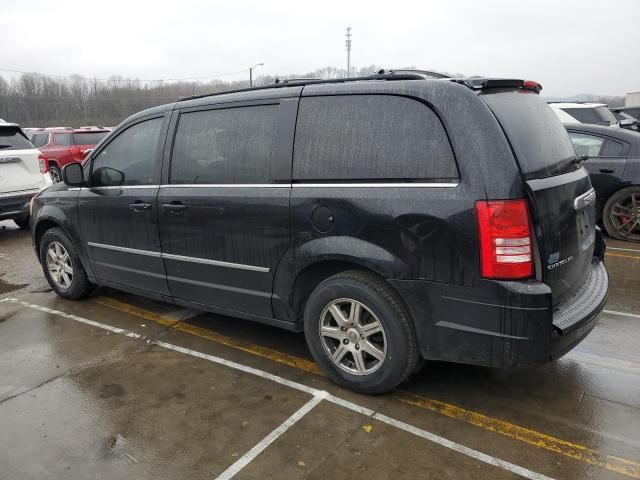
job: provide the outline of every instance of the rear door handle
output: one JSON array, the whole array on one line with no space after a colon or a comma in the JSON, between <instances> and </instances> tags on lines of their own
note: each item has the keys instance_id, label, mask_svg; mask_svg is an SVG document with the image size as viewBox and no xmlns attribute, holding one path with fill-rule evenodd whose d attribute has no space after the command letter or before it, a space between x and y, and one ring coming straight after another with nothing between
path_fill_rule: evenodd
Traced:
<instances>
[{"instance_id":1,"label":"rear door handle","mask_svg":"<svg viewBox=\"0 0 640 480\"><path fill-rule=\"evenodd\" d=\"M144 210L148 210L152 208L152 206L150 203L146 203L141 201L136 201L136 202L129 204L129 208L135 212L143 212Z\"/></svg>"},{"instance_id":2,"label":"rear door handle","mask_svg":"<svg viewBox=\"0 0 640 480\"><path fill-rule=\"evenodd\" d=\"M615 172L614 171L613 169L609 169L603 168L604 169L600 169L598 170L602 173L610 174Z\"/></svg>"},{"instance_id":3,"label":"rear door handle","mask_svg":"<svg viewBox=\"0 0 640 480\"><path fill-rule=\"evenodd\" d=\"M188 208L187 205L184 204L180 202L174 202L166 204L162 204L162 209L166 211L168 211L172 213L179 213L183 211Z\"/></svg>"}]
</instances>

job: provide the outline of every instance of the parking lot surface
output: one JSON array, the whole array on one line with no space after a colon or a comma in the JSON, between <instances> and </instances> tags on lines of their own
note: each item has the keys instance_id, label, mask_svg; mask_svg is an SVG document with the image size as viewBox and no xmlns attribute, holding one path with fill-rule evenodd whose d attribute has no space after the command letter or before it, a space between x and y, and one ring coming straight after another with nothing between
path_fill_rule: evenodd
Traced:
<instances>
[{"instance_id":1,"label":"parking lot surface","mask_svg":"<svg viewBox=\"0 0 640 480\"><path fill-rule=\"evenodd\" d=\"M498 370L428 361L422 371L390 395L363 396L339 388L324 378L310 357L302 335L236 319L176 307L106 289L81 302L65 301L50 291L32 249L29 234L8 222L0 222L0 479L65 478L235 478L314 479L333 478L376 479L399 478L567 478L640 478L640 245L608 240L607 264L611 281L610 299L597 327L581 345L557 362L532 369Z\"/></svg>"}]
</instances>

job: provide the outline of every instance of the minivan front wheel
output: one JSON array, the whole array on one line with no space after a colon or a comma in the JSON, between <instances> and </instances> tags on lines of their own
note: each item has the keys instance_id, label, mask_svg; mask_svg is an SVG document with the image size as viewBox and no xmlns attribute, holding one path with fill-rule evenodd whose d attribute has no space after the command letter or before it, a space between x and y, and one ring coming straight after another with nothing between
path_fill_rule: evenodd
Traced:
<instances>
[{"instance_id":1,"label":"minivan front wheel","mask_svg":"<svg viewBox=\"0 0 640 480\"><path fill-rule=\"evenodd\" d=\"M305 334L309 348L314 358L331 380L340 385L359 392L373 394L386 392L396 387L414 371L420 359L415 334L407 313L396 293L375 276L360 271L351 271L335 275L321 282L310 295L305 308L304 319Z\"/></svg>"},{"instance_id":2,"label":"minivan front wheel","mask_svg":"<svg viewBox=\"0 0 640 480\"><path fill-rule=\"evenodd\" d=\"M84 298L93 290L93 286L89 281L74 246L65 233L60 228L53 228L46 231L41 239L39 252L40 260L46 279L54 291L61 297L74 300Z\"/></svg>"}]
</instances>

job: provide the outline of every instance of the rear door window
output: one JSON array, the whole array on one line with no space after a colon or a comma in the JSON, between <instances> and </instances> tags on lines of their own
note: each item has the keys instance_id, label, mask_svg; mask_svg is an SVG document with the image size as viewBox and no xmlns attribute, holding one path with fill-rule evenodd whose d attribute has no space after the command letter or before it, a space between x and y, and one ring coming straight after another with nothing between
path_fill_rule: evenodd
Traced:
<instances>
[{"instance_id":1,"label":"rear door window","mask_svg":"<svg viewBox=\"0 0 640 480\"><path fill-rule=\"evenodd\" d=\"M188 112L180 115L173 148L171 164L170 184L239 184L270 183L271 161L278 109L278 105L258 105L260 106L238 107Z\"/></svg>"},{"instance_id":2,"label":"rear door window","mask_svg":"<svg viewBox=\"0 0 640 480\"><path fill-rule=\"evenodd\" d=\"M63 133L61 134L55 134L54 137L54 142L56 145L67 146L73 145L73 142L71 133Z\"/></svg>"},{"instance_id":3,"label":"rear door window","mask_svg":"<svg viewBox=\"0 0 640 480\"><path fill-rule=\"evenodd\" d=\"M34 148L31 142L24 136L19 128L15 127L2 127L0 130L0 150L13 150L32 149Z\"/></svg>"},{"instance_id":4,"label":"rear door window","mask_svg":"<svg viewBox=\"0 0 640 480\"><path fill-rule=\"evenodd\" d=\"M293 178L300 181L347 181L394 180L411 181L430 180L434 181L457 179L458 173L453 151L442 122L429 107L416 100L404 97L385 95L340 95L340 96L301 97L295 136Z\"/></svg>"},{"instance_id":5,"label":"rear door window","mask_svg":"<svg viewBox=\"0 0 640 480\"><path fill-rule=\"evenodd\" d=\"M570 132L569 134L575 148L576 152L579 156L590 156L588 157L600 156L603 146L605 142L604 138L598 136L581 133Z\"/></svg>"},{"instance_id":6,"label":"rear door window","mask_svg":"<svg viewBox=\"0 0 640 480\"><path fill-rule=\"evenodd\" d=\"M505 133L514 151L521 170L526 179L543 178L574 171L576 167L572 162L576 157L576 153L567 132L555 113L536 93L521 93L517 91L503 92L488 92L480 96L493 112Z\"/></svg>"}]
</instances>

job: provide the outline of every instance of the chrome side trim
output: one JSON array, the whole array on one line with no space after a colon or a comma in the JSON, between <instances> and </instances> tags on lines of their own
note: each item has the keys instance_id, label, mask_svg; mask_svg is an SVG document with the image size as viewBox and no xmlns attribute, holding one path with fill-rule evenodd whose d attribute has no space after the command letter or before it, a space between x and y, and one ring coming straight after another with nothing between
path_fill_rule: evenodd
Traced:
<instances>
[{"instance_id":1,"label":"chrome side trim","mask_svg":"<svg viewBox=\"0 0 640 480\"><path fill-rule=\"evenodd\" d=\"M92 242L88 242L88 245L92 247L129 253L143 255L159 258L163 255L159 252L155 252L146 250L135 249L126 247L122 247L111 245Z\"/></svg>"},{"instance_id":2,"label":"chrome side trim","mask_svg":"<svg viewBox=\"0 0 640 480\"><path fill-rule=\"evenodd\" d=\"M143 255L159 258L196 263L200 264L224 267L268 273L270 270L269 268L243 264L206 259L158 252L130 248L92 242L88 242L88 246L127 253Z\"/></svg>"},{"instance_id":3,"label":"chrome side trim","mask_svg":"<svg viewBox=\"0 0 640 480\"><path fill-rule=\"evenodd\" d=\"M32 189L17 191L8 192L4 193L0 193L0 197L2 198L13 197L20 197L39 193L41 191L41 187L36 189Z\"/></svg>"},{"instance_id":4,"label":"chrome side trim","mask_svg":"<svg viewBox=\"0 0 640 480\"><path fill-rule=\"evenodd\" d=\"M173 188L306 188L376 188L380 187L395 188L454 188L459 186L459 182L376 182L372 183L293 183L257 184L172 184L160 185L160 189Z\"/></svg>"},{"instance_id":5,"label":"chrome side trim","mask_svg":"<svg viewBox=\"0 0 640 480\"><path fill-rule=\"evenodd\" d=\"M419 183L393 182L383 182L379 183L299 183L293 184L293 187L300 188L454 188L459 186L459 182L452 183L424 182Z\"/></svg>"},{"instance_id":6,"label":"chrome side trim","mask_svg":"<svg viewBox=\"0 0 640 480\"><path fill-rule=\"evenodd\" d=\"M269 268L250 265L228 262L192 257L172 254L162 253L162 258L166 259L190 262L195 263L224 267L246 270L269 273Z\"/></svg>"},{"instance_id":7,"label":"chrome side trim","mask_svg":"<svg viewBox=\"0 0 640 480\"><path fill-rule=\"evenodd\" d=\"M97 190L120 189L151 189L158 188L160 185L125 185L121 186L101 186L87 187L83 187L89 190Z\"/></svg>"},{"instance_id":8,"label":"chrome side trim","mask_svg":"<svg viewBox=\"0 0 640 480\"><path fill-rule=\"evenodd\" d=\"M160 185L160 188L229 188L291 188L291 183L275 183L273 184L168 184Z\"/></svg>"}]
</instances>

